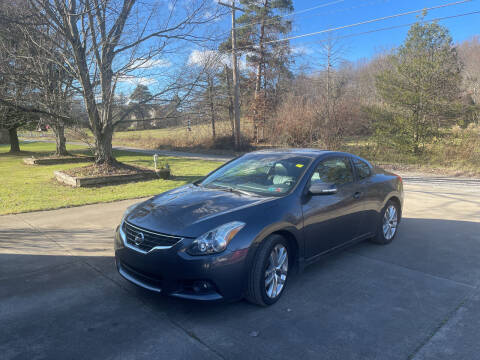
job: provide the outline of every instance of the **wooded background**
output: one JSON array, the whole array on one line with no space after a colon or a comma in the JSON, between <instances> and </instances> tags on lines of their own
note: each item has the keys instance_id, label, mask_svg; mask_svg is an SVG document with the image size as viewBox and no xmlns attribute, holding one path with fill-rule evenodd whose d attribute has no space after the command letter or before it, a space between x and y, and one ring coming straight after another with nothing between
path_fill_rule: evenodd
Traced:
<instances>
[{"instance_id":1,"label":"wooded background","mask_svg":"<svg viewBox=\"0 0 480 360\"><path fill-rule=\"evenodd\" d=\"M0 4L0 127L9 132L11 151L20 151L17 129L36 129L47 124L55 134L58 155L65 155L65 129L80 133L88 131L98 164L116 165L111 146L114 132L172 128L178 129L182 137L171 141L171 147L196 147L233 149L235 133L231 41L227 34L212 33L212 24L230 10L205 0L188 1L182 4L145 6L134 0L16 0ZM447 27L436 21L425 20L426 13L420 13L401 46L377 54L371 58L353 62L347 60L348 40L329 32L316 41L318 51L308 55L312 65L304 61L307 56L291 45L292 22L287 15L295 10L292 0L242 0L237 3L243 10L236 19L237 54L242 64L239 69L242 148L247 149L266 146L313 147L353 151L380 161L388 159L431 159L428 154L442 157L441 163L468 162L473 166L480 166L479 86L480 82L480 39L477 35L462 43L454 43ZM195 45L200 50L182 64L162 74L155 88L140 83L130 94L119 90L119 81L138 76L138 71L163 58L185 44ZM200 134L197 130L200 124L209 132Z\"/></svg>"}]
</instances>

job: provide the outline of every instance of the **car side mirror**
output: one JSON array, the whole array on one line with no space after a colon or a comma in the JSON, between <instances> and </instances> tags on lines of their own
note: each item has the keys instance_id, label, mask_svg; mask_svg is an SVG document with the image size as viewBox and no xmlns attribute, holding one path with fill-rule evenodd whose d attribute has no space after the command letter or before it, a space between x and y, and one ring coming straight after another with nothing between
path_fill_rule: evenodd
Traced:
<instances>
[{"instance_id":1,"label":"car side mirror","mask_svg":"<svg viewBox=\"0 0 480 360\"><path fill-rule=\"evenodd\" d=\"M326 184L320 181L316 181L312 182L309 188L309 190L310 194L315 195L326 195L333 194L337 193L337 189L335 185L332 185Z\"/></svg>"}]
</instances>

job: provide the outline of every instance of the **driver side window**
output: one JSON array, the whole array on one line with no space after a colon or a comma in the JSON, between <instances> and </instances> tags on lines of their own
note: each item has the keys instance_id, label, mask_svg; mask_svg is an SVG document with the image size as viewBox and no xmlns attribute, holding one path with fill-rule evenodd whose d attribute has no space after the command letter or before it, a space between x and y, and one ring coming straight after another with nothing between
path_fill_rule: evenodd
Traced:
<instances>
[{"instance_id":1,"label":"driver side window","mask_svg":"<svg viewBox=\"0 0 480 360\"><path fill-rule=\"evenodd\" d=\"M326 184L339 186L345 184L353 182L354 178L352 169L349 160L345 158L339 157L337 158L331 158L324 160L318 165L313 174L311 178L312 182L316 181L320 181Z\"/></svg>"}]
</instances>

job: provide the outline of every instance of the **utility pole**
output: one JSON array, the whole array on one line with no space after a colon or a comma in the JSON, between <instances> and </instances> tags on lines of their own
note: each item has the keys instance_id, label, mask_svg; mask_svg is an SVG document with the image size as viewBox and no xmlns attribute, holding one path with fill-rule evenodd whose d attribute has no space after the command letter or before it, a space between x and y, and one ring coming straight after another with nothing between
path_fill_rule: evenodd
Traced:
<instances>
[{"instance_id":1,"label":"utility pole","mask_svg":"<svg viewBox=\"0 0 480 360\"><path fill-rule=\"evenodd\" d=\"M243 11L244 10L235 6L235 0L232 0L232 4L227 4L219 1L218 4L224 6L231 8L232 26L231 30L232 48L232 65L234 94L234 135L235 149L239 151L241 144L240 119L239 92L239 81L237 60L236 47L236 32L235 28L236 24L235 17L235 10Z\"/></svg>"}]
</instances>

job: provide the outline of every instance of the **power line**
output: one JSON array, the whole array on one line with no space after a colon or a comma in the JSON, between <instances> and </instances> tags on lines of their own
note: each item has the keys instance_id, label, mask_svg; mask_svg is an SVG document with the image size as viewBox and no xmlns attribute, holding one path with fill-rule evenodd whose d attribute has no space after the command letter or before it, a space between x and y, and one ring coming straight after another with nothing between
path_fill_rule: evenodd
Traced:
<instances>
[{"instance_id":1,"label":"power line","mask_svg":"<svg viewBox=\"0 0 480 360\"><path fill-rule=\"evenodd\" d=\"M414 25L416 22L409 23L376 29L358 33L351 34L339 36L332 39L335 40L353 37L374 33L382 31L392 30L398 28L410 26ZM462 17L471 15L480 14L480 10L475 11L464 13L453 15L426 20L423 22L427 23L446 20L454 18ZM323 70L315 70L310 73L317 73ZM330 39L322 39L324 40L319 40L319 42L325 42Z\"/></svg>"},{"instance_id":2,"label":"power line","mask_svg":"<svg viewBox=\"0 0 480 360\"><path fill-rule=\"evenodd\" d=\"M378 5L380 4L389 2L394 0L376 0L372 1L366 2L359 4L361 5L356 5L345 8L341 8L337 10L326 11L324 12L305 15L304 15L300 17L304 19L306 18L310 18L325 15L329 15L341 13L357 9L363 8L374 5Z\"/></svg>"},{"instance_id":3,"label":"power line","mask_svg":"<svg viewBox=\"0 0 480 360\"><path fill-rule=\"evenodd\" d=\"M278 15L277 18L282 18L296 15L314 10L332 5L333 5L344 2L346 0L334 0L336 1L331 1L327 3L322 4L309 8L305 9L295 12L289 13L282 15ZM238 26L237 29L240 29L252 26L261 24L261 21L255 21L257 22L253 22L240 26ZM273 22L271 21L267 21L265 24Z\"/></svg>"},{"instance_id":4,"label":"power line","mask_svg":"<svg viewBox=\"0 0 480 360\"><path fill-rule=\"evenodd\" d=\"M366 0L362 0L365 2L363 4L348 7L346 8L324 12L314 14L304 15L300 17L302 18L309 17L307 18L315 17L321 15L327 15L345 12L352 10L357 9L388 2L393 0L376 0L368 2ZM306 9L296 12L287 14L282 16L277 16L281 18L289 16L296 15L322 7L325 7L329 5L333 5L344 1L346 0L340 0L342 1L337 1L324 4L311 8ZM242 26L236 28L242 28L260 24L260 22L253 22ZM275 22L277 19L266 20L265 24L269 24Z\"/></svg>"},{"instance_id":5,"label":"power line","mask_svg":"<svg viewBox=\"0 0 480 360\"><path fill-rule=\"evenodd\" d=\"M344 2L346 0L334 0L336 1L331 1L327 3L322 4L309 8L301 10L294 12L276 16L276 19L272 19L265 21L265 24L268 25L277 21L278 18L283 18L311 11L320 8ZM237 30L261 24L261 21L255 21L250 23L249 23L239 26L236 27ZM227 31L223 33L230 33L230 31ZM220 0L218 3L220 4Z\"/></svg>"},{"instance_id":6,"label":"power line","mask_svg":"<svg viewBox=\"0 0 480 360\"><path fill-rule=\"evenodd\" d=\"M323 30L305 34L298 35L280 39L266 41L262 43L263 45L268 44L275 43L297 39L331 32L363 25L376 22L390 19L413 14L425 11L438 9L461 4L473 1L471 0L463 0L440 5L427 8L424 8L396 14L373 19L368 20L347 25L330 28ZM236 49L241 50L250 48L254 48L260 45L251 45Z\"/></svg>"}]
</instances>

